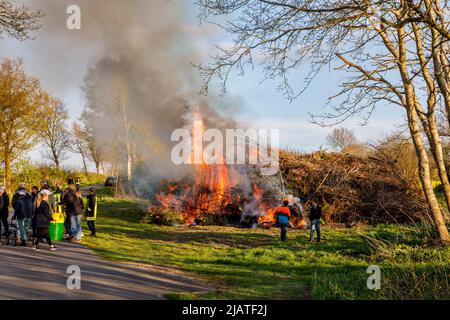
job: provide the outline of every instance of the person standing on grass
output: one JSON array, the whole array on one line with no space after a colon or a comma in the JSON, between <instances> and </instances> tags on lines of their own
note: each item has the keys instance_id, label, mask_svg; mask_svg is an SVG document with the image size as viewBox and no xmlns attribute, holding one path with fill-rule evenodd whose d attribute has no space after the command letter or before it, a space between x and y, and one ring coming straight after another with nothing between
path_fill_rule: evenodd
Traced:
<instances>
[{"instance_id":1,"label":"person standing on grass","mask_svg":"<svg viewBox=\"0 0 450 320\"><path fill-rule=\"evenodd\" d=\"M43 190L40 191L43 192L47 194L48 198L48 203L50 207L50 213L53 215L56 211L56 207L57 203L56 202L55 197L50 186L47 184L45 184Z\"/></svg>"},{"instance_id":2,"label":"person standing on grass","mask_svg":"<svg viewBox=\"0 0 450 320\"><path fill-rule=\"evenodd\" d=\"M287 231L286 229L289 223L289 220L291 216L291 212L289 208L289 201L286 200L281 207L278 208L275 214L277 223L280 225L281 231L281 241L286 241L286 235Z\"/></svg>"},{"instance_id":3,"label":"person standing on grass","mask_svg":"<svg viewBox=\"0 0 450 320\"><path fill-rule=\"evenodd\" d=\"M84 201L82 195L83 194L79 191L76 191L76 195L80 203L81 211L82 212L83 212L85 207L84 205Z\"/></svg>"},{"instance_id":4,"label":"person standing on grass","mask_svg":"<svg viewBox=\"0 0 450 320\"><path fill-rule=\"evenodd\" d=\"M64 195L63 202L66 211L66 215L70 223L69 236L68 240L75 242L80 242L82 237L81 220L82 211L81 204L79 198L76 194L76 186L70 183L68 192Z\"/></svg>"},{"instance_id":5,"label":"person standing on grass","mask_svg":"<svg viewBox=\"0 0 450 320\"><path fill-rule=\"evenodd\" d=\"M39 188L37 186L33 186L31 192L31 196L33 204L34 204L37 199L37 196L39 192Z\"/></svg>"},{"instance_id":6,"label":"person standing on grass","mask_svg":"<svg viewBox=\"0 0 450 320\"><path fill-rule=\"evenodd\" d=\"M9 212L9 197L5 189L6 188L0 187L0 222L3 226L4 230L4 235L8 237L9 231L9 226L8 222ZM0 236L1 234L1 224L0 226Z\"/></svg>"},{"instance_id":7,"label":"person standing on grass","mask_svg":"<svg viewBox=\"0 0 450 320\"><path fill-rule=\"evenodd\" d=\"M62 184L61 182L57 182L55 186L55 191L53 193L55 194L62 195L64 194L64 190L62 188Z\"/></svg>"},{"instance_id":8,"label":"person standing on grass","mask_svg":"<svg viewBox=\"0 0 450 320\"><path fill-rule=\"evenodd\" d=\"M91 233L90 236L96 237L96 231L95 222L97 215L97 203L96 192L95 188L91 187L87 196L87 205L85 213L85 217L87 222L87 224Z\"/></svg>"},{"instance_id":9,"label":"person standing on grass","mask_svg":"<svg viewBox=\"0 0 450 320\"><path fill-rule=\"evenodd\" d=\"M37 230L35 224L35 212L37 197L39 192L39 188L36 186L34 186L32 187L31 198L33 206L32 218L31 222L32 228L32 236L34 239L37 235Z\"/></svg>"},{"instance_id":10,"label":"person standing on grass","mask_svg":"<svg viewBox=\"0 0 450 320\"><path fill-rule=\"evenodd\" d=\"M314 238L314 232L316 229L317 235L317 242L321 242L321 231L320 227L322 214L322 210L321 208L316 201L313 201L310 210L309 215L309 219L311 223L310 237L309 241L312 242Z\"/></svg>"},{"instance_id":11,"label":"person standing on grass","mask_svg":"<svg viewBox=\"0 0 450 320\"><path fill-rule=\"evenodd\" d=\"M38 251L38 246L41 241L45 239L49 246L51 251L57 250L55 249L57 248L53 245L49 235L49 225L53 218L52 217L50 209L50 206L48 202L49 196L48 198L48 193L44 192L40 192L37 198L35 206L35 224L37 231L36 237L33 243L33 249Z\"/></svg>"},{"instance_id":12,"label":"person standing on grass","mask_svg":"<svg viewBox=\"0 0 450 320\"><path fill-rule=\"evenodd\" d=\"M30 226L32 214L33 206L31 199L31 194L25 187L25 183L21 182L18 189L14 194L12 201L12 205L14 209L14 214L13 219L17 219L17 223L20 231L21 246L27 246L27 231Z\"/></svg>"}]
</instances>

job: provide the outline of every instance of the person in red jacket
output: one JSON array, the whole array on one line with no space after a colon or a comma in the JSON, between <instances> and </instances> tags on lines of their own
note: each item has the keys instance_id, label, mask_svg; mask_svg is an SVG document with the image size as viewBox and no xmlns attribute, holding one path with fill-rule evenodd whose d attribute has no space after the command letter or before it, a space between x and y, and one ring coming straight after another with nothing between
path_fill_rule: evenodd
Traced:
<instances>
[{"instance_id":1,"label":"person in red jacket","mask_svg":"<svg viewBox=\"0 0 450 320\"><path fill-rule=\"evenodd\" d=\"M277 223L280 225L281 231L281 241L285 241L286 239L286 235L287 231L286 229L289 223L289 220L291 216L291 212L288 206L289 206L289 201L284 201L283 206L279 207L277 210L275 214Z\"/></svg>"}]
</instances>

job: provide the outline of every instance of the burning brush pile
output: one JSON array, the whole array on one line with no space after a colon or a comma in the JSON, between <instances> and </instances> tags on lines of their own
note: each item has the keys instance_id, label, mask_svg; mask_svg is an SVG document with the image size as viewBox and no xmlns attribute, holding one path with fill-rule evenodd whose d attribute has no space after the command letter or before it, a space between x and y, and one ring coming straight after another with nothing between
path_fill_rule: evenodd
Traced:
<instances>
[{"instance_id":1,"label":"burning brush pile","mask_svg":"<svg viewBox=\"0 0 450 320\"><path fill-rule=\"evenodd\" d=\"M283 196L279 177L261 177L258 171L251 168L222 165L197 165L193 177L185 177L176 182L170 181L164 181L160 183L160 191L154 195L146 217L146 222L167 225L225 225L245 227L254 227L262 223L272 222L277 205Z\"/></svg>"},{"instance_id":2,"label":"burning brush pile","mask_svg":"<svg viewBox=\"0 0 450 320\"><path fill-rule=\"evenodd\" d=\"M419 188L403 179L390 164L371 159L363 159L342 154L318 153L306 155L283 151L280 156L281 173L284 183L280 177L263 178L248 168L240 168L224 165L205 165L197 166L195 175L181 179L176 183L167 181L160 183L160 190L153 198L146 217L146 222L159 224L216 225L229 225L245 227L264 226L269 227L275 223L274 213L281 201L286 198L283 183L290 192L303 200L306 210L311 199L318 199L323 205L325 220L329 222L344 223L355 223L360 222L373 223L412 222L426 214L426 206ZM298 227L304 226L305 220L299 214L293 221L293 226Z\"/></svg>"},{"instance_id":3,"label":"burning brush pile","mask_svg":"<svg viewBox=\"0 0 450 320\"><path fill-rule=\"evenodd\" d=\"M416 184L409 181L401 176L392 164L373 159L365 159L343 154L320 152L308 155L289 152L282 152L280 161L282 171L287 187L293 192L303 199L309 200L315 198L319 200L323 205L325 220L340 223L350 223L364 222L373 224L378 223L391 223L395 222L404 223L415 221L426 214L426 204L422 193Z\"/></svg>"},{"instance_id":4,"label":"burning brush pile","mask_svg":"<svg viewBox=\"0 0 450 320\"><path fill-rule=\"evenodd\" d=\"M419 188L401 177L391 165L372 159L364 159L347 155L326 153L321 152L307 155L289 152L280 152L281 175L269 178L262 178L257 172L250 169L224 165L199 165L192 177L183 178L176 182L166 181L160 183L159 191L153 198L144 222L169 225L224 225L244 227L269 227L275 224L274 213L282 200L287 198L284 187L303 201L303 206L307 209L311 200L316 199L323 205L324 219L329 222L353 224L358 222L373 223L412 222L426 214L426 206ZM305 218L294 214L293 227L305 227ZM297 199L290 196L291 204Z\"/></svg>"}]
</instances>

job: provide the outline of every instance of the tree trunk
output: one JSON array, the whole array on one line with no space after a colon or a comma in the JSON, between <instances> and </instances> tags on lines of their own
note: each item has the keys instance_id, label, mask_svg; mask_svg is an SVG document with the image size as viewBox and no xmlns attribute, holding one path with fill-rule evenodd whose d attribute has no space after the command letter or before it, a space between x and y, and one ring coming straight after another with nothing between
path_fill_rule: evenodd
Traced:
<instances>
[{"instance_id":1,"label":"tree trunk","mask_svg":"<svg viewBox=\"0 0 450 320\"><path fill-rule=\"evenodd\" d=\"M85 174L88 175L88 173L86 159L85 155L82 153L81 153L83 165Z\"/></svg>"},{"instance_id":2,"label":"tree trunk","mask_svg":"<svg viewBox=\"0 0 450 320\"><path fill-rule=\"evenodd\" d=\"M132 178L132 159L130 154L128 154L127 167L127 176L128 182L131 182Z\"/></svg>"},{"instance_id":3,"label":"tree trunk","mask_svg":"<svg viewBox=\"0 0 450 320\"><path fill-rule=\"evenodd\" d=\"M5 152L4 156L5 166L5 188L10 192L12 191L11 178L11 161L10 156L8 152Z\"/></svg>"},{"instance_id":4,"label":"tree trunk","mask_svg":"<svg viewBox=\"0 0 450 320\"><path fill-rule=\"evenodd\" d=\"M432 119L430 119L430 132L433 138L434 148L433 155L437 166L439 175L444 191L444 195L448 211L450 212L450 183L444 159L444 154L440 137L438 131L437 124L435 120L434 115L432 115Z\"/></svg>"},{"instance_id":5,"label":"tree trunk","mask_svg":"<svg viewBox=\"0 0 450 320\"><path fill-rule=\"evenodd\" d=\"M450 242L450 237L437 200L436 196L435 196L431 181L431 177L427 152L423 143L418 122L418 117L415 109L408 108L407 112L408 114L408 123L413 142L415 147L418 158L419 166L419 175L424 193L428 203L436 227L441 241L444 242Z\"/></svg>"},{"instance_id":6,"label":"tree trunk","mask_svg":"<svg viewBox=\"0 0 450 320\"><path fill-rule=\"evenodd\" d=\"M428 62L423 49L423 42L421 34L417 25L414 21L412 25L416 41L417 54L420 62L422 74L426 84L428 97L427 100L427 112L425 113L415 93L414 96L416 101L416 109L424 130L429 142L431 152L437 167L441 183L443 187L446 204L448 210L450 213L450 184L444 159L444 155L441 138L439 134L435 111L437 100L437 94L436 85L427 66ZM433 37L434 50L437 50L437 39Z\"/></svg>"},{"instance_id":7,"label":"tree trunk","mask_svg":"<svg viewBox=\"0 0 450 320\"><path fill-rule=\"evenodd\" d=\"M59 170L60 168L60 163L57 157L56 156L54 160L56 168Z\"/></svg>"},{"instance_id":8,"label":"tree trunk","mask_svg":"<svg viewBox=\"0 0 450 320\"><path fill-rule=\"evenodd\" d=\"M441 141L439 134L436 120L434 112L425 116L422 109L420 105L416 104L416 108L418 116L422 124L423 129L428 140L430 147L430 151L432 155L438 170L439 177L444 190L444 196L446 201L446 205L450 213L450 182L448 177L447 170L445 165L443 149Z\"/></svg>"},{"instance_id":9,"label":"tree trunk","mask_svg":"<svg viewBox=\"0 0 450 320\"><path fill-rule=\"evenodd\" d=\"M419 175L424 193L432 215L433 220L441 241L446 244L450 243L450 236L447 228L435 194L432 186L429 159L421 134L418 114L416 108L416 97L413 84L408 73L406 58L405 30L403 26L397 29L398 34L398 65L405 93L406 103L406 108L408 121L408 125L414 145L418 159ZM402 17L398 16L399 20Z\"/></svg>"}]
</instances>

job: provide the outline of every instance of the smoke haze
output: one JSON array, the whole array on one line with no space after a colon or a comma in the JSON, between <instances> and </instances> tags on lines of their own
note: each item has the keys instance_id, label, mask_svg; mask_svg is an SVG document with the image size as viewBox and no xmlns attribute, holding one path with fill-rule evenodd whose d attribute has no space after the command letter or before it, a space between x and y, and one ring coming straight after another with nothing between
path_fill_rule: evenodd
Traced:
<instances>
[{"instance_id":1,"label":"smoke haze","mask_svg":"<svg viewBox=\"0 0 450 320\"><path fill-rule=\"evenodd\" d=\"M239 99L217 99L213 96L201 97L197 94L201 86L197 72L190 63L199 60L193 40L192 30L186 27L186 12L189 8L189 2L180 0L171 1L163 0L43 0L39 1L27 0L25 4L35 9L42 10L46 16L42 21L43 25L31 47L33 54L41 58L43 71L38 72L58 85L51 89L55 96L73 86L73 79L85 79L80 84L86 94L86 104L96 111L90 116L96 117L95 133L99 144L105 149L111 149L111 141L121 142L122 148L102 151L116 154L121 164L126 163L126 151L123 146L124 129L119 126L116 117L111 110L118 87L126 93L127 114L135 129L132 139L136 153L140 154L142 162L147 164L149 168L142 168L137 176L145 183L156 178L176 176L187 168L173 168L170 159L170 135L174 129L189 126L193 110L200 110L207 127L228 128L236 126L231 115L236 112L235 105L240 103ZM81 30L66 29L67 7L74 4L81 8L82 21ZM76 106L79 111L84 106ZM55 55L62 58L54 60Z\"/></svg>"}]
</instances>

